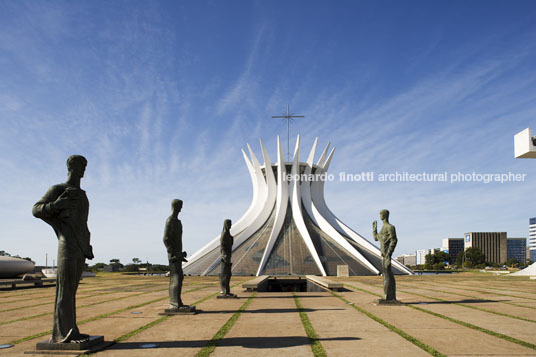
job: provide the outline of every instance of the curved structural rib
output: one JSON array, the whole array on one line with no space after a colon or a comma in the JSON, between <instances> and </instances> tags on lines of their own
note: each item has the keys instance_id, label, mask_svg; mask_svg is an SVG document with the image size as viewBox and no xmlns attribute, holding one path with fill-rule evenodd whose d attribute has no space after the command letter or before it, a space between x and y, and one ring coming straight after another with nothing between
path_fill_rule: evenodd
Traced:
<instances>
[{"instance_id":1,"label":"curved structural rib","mask_svg":"<svg viewBox=\"0 0 536 357\"><path fill-rule=\"evenodd\" d=\"M328 223L340 233L348 236L380 258L381 258L381 252L376 246L360 235L347 226L335 216L327 206L324 197L324 185L325 181L318 180L313 182L311 192L313 201L315 202L315 206L321 215L326 219ZM332 149L329 155L324 161L322 156L318 163L322 174L327 172L335 149ZM408 274L413 275L413 272L395 259L392 259L392 264ZM325 153L327 151L329 144L324 151Z\"/></svg>"},{"instance_id":2,"label":"curved structural rib","mask_svg":"<svg viewBox=\"0 0 536 357\"><path fill-rule=\"evenodd\" d=\"M235 234L235 239L233 246L233 251L260 228L263 226L269 217L275 203L276 195L275 197L276 188L275 179L274 179L272 170L266 170L266 181L260 165L260 164L248 143L248 147L252 161L254 172L259 184L258 191L258 195L259 199L253 210L253 218L243 231L237 234L236 235L231 229L231 234ZM220 262L220 258L218 255L214 260L201 275L205 275L217 266ZM263 152L265 163L269 163L270 160L266 152ZM263 146L262 141L261 142L261 146Z\"/></svg>"},{"instance_id":3,"label":"curved structural rib","mask_svg":"<svg viewBox=\"0 0 536 357\"><path fill-rule=\"evenodd\" d=\"M253 199L247 211L231 228L231 234L235 236L241 233L245 229L250 226L258 216L264 205L268 191L265 180L261 171L257 159L253 156L251 161L248 157L246 153L242 150L243 157L250 175L253 187ZM194 262L219 246L220 242L219 241L220 236L219 235L190 257L188 262L183 265L183 268L186 268ZM254 166L256 161L257 167Z\"/></svg>"},{"instance_id":4,"label":"curved structural rib","mask_svg":"<svg viewBox=\"0 0 536 357\"><path fill-rule=\"evenodd\" d=\"M262 203L258 193L260 184L258 180L258 176L256 175L252 164L244 150L241 150L252 182L253 190L253 199L247 211L231 228L231 234L236 234L236 232L240 232L240 227L245 227L255 218L254 214L256 207ZM219 235L188 258L189 262L182 264L184 269L201 257L218 247L219 243Z\"/></svg>"},{"instance_id":5,"label":"curved structural rib","mask_svg":"<svg viewBox=\"0 0 536 357\"><path fill-rule=\"evenodd\" d=\"M327 207L324 197L324 180L308 180L310 174L319 175L326 174L332 159L334 151L328 142L315 166L314 159L319 138L316 138L306 162L300 162L300 136L298 136L292 163L284 161L283 149L278 135L277 142L277 165L272 163L261 139L260 144L265 165L260 164L250 146L248 145L249 156L241 150L253 184L253 199L246 213L232 226L231 233L235 238L233 250L242 249L240 257L237 261L233 261L233 272L236 268L242 274L264 275L269 261L280 262L282 258L288 268L278 270L280 274L294 273L293 263L301 263L301 256L291 254L292 250L284 254L290 254L290 259L278 256L279 247L291 246L298 243L300 254L305 248L310 254L305 258L308 268L300 268L315 274L326 275L326 271L332 272L334 261L324 250L324 245L327 239L344 251L345 258L339 262L346 264L359 264L361 274L379 274L377 259L381 259L381 252L376 246L341 222ZM220 261L218 253L219 235L192 256L189 262L183 265L186 274L216 274ZM414 273L396 260L392 260L394 266L399 270L408 274ZM287 166L291 166L292 180L287 180ZM302 180L302 169L306 179ZM277 178L273 173L277 168Z\"/></svg>"},{"instance_id":6,"label":"curved structural rib","mask_svg":"<svg viewBox=\"0 0 536 357\"><path fill-rule=\"evenodd\" d=\"M296 179L296 177L300 175L300 162L299 158L300 136L298 135L294 156L294 160L292 168L292 175L294 178L292 181L291 192L291 202L293 218L298 230L305 242L318 268L323 276L327 275L319 257L318 253L315 248L304 221L301 208L300 185L300 180Z\"/></svg>"},{"instance_id":7,"label":"curved structural rib","mask_svg":"<svg viewBox=\"0 0 536 357\"><path fill-rule=\"evenodd\" d=\"M364 265L368 269L375 274L380 274L379 270L358 251L343 237L340 234L320 213L316 207L316 203L311 199L311 186L309 180L304 180L301 185L302 191L301 193L303 204L310 217L317 226L325 232L352 255L356 259ZM313 163L314 156L318 139L316 138L312 149L307 161L307 165L305 169L305 175L308 175L312 173ZM333 148L331 155L333 154L334 150ZM313 180L314 184L317 180Z\"/></svg>"},{"instance_id":8,"label":"curved structural rib","mask_svg":"<svg viewBox=\"0 0 536 357\"><path fill-rule=\"evenodd\" d=\"M251 157L252 157L255 171L258 176L259 181L264 183L263 190L261 194L264 198L263 204L258 206L259 210L257 215L251 222L235 240L233 247L235 249L260 228L266 221L268 219L276 201L276 183L272 170L265 170L265 176L259 163L250 146L248 145ZM266 165L271 166L271 162L262 142L260 139L260 144L263 149L263 157Z\"/></svg>"},{"instance_id":9,"label":"curved structural rib","mask_svg":"<svg viewBox=\"0 0 536 357\"><path fill-rule=\"evenodd\" d=\"M284 222L289 200L288 197L288 186L286 183L286 170L280 137L277 137L278 148L277 185L277 189L276 212L274 224L271 231L266 248L265 249L256 273L258 277L264 269Z\"/></svg>"}]
</instances>

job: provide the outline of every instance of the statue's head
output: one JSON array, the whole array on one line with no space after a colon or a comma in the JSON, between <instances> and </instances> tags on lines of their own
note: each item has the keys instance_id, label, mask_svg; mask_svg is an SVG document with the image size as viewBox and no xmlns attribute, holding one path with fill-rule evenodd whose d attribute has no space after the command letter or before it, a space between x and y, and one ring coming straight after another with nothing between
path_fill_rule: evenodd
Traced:
<instances>
[{"instance_id":1,"label":"statue's head","mask_svg":"<svg viewBox=\"0 0 536 357\"><path fill-rule=\"evenodd\" d=\"M173 201L172 199L171 206L173 211L180 212L182 208L183 205L183 201L179 199L174 199Z\"/></svg>"},{"instance_id":2,"label":"statue's head","mask_svg":"<svg viewBox=\"0 0 536 357\"><path fill-rule=\"evenodd\" d=\"M224 221L224 225L223 229L224 231L228 231L230 230L232 225L232 221L229 219L225 219Z\"/></svg>"},{"instance_id":3,"label":"statue's head","mask_svg":"<svg viewBox=\"0 0 536 357\"><path fill-rule=\"evenodd\" d=\"M384 209L380 211L380 219L388 219L389 217L389 211L386 209Z\"/></svg>"},{"instance_id":4,"label":"statue's head","mask_svg":"<svg viewBox=\"0 0 536 357\"><path fill-rule=\"evenodd\" d=\"M70 174L73 175L80 177L80 178L84 176L85 169L87 165L87 161L86 158L80 155L71 155L67 160L67 167Z\"/></svg>"}]
</instances>

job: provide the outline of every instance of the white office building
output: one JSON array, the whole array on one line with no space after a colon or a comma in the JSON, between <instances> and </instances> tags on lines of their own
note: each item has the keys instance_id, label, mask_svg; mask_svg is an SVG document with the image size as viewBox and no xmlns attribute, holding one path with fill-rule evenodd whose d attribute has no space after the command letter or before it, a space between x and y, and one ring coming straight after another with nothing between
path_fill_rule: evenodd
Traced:
<instances>
[{"instance_id":1,"label":"white office building","mask_svg":"<svg viewBox=\"0 0 536 357\"><path fill-rule=\"evenodd\" d=\"M424 265L425 263L425 257L428 253L428 250L417 250L416 253L416 265Z\"/></svg>"}]
</instances>

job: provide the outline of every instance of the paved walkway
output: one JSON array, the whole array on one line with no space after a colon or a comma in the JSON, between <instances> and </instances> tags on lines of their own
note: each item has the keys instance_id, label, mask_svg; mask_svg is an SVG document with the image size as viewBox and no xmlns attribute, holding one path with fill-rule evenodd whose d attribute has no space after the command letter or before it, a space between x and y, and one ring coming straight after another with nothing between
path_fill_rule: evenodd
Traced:
<instances>
[{"instance_id":1,"label":"paved walkway","mask_svg":"<svg viewBox=\"0 0 536 357\"><path fill-rule=\"evenodd\" d=\"M117 340L116 344L95 356L194 356L207 351L206 347L225 325L230 329L218 337L211 356L315 356L295 299L299 300L321 347L328 356L423 356L433 354L455 356L536 356L536 281L483 274L460 274L448 276L413 276L397 277L398 298L409 305L389 307L373 304L382 290L382 277L332 278L345 283L347 290L342 292L259 293L254 296L240 288L241 283L251 277L233 277L234 291L241 299L215 299L219 289L218 277L186 277L183 292L183 301L190 304L197 303L200 314L167 317L158 315L167 307L168 278L107 274L100 277L84 279L78 295L78 320L82 332L105 335L106 340ZM48 338L51 326L54 292L51 288L0 290L0 343L16 343L13 348L0 350L0 355L19 356L35 347L35 343ZM237 313L247 300L249 304L243 312Z\"/></svg>"},{"instance_id":2,"label":"paved walkway","mask_svg":"<svg viewBox=\"0 0 536 357\"><path fill-rule=\"evenodd\" d=\"M246 356L278 356L282 355L305 356L312 356L311 347L298 313L292 293L259 293L237 321L229 332L221 342L214 352L214 356L235 356L239 355Z\"/></svg>"}]
</instances>

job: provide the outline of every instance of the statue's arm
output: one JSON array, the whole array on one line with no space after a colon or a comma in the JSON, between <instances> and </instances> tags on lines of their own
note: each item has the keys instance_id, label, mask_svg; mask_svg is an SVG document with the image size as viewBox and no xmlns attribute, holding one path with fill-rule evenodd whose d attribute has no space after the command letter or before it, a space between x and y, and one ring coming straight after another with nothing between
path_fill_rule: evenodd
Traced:
<instances>
[{"instance_id":1,"label":"statue's arm","mask_svg":"<svg viewBox=\"0 0 536 357\"><path fill-rule=\"evenodd\" d=\"M185 261L184 259L186 252L183 252L182 237L183 231L182 226L182 222L178 219L177 226L177 234L176 232L177 241L178 245L176 250L178 255L177 258L180 261Z\"/></svg>"},{"instance_id":2,"label":"statue's arm","mask_svg":"<svg viewBox=\"0 0 536 357\"><path fill-rule=\"evenodd\" d=\"M37 218L45 219L54 217L60 211L55 207L54 203L59 196L59 190L57 186L52 186L47 192L37 203L35 203L32 209L32 214Z\"/></svg>"},{"instance_id":3,"label":"statue's arm","mask_svg":"<svg viewBox=\"0 0 536 357\"><path fill-rule=\"evenodd\" d=\"M378 241L379 239L379 237L377 231L377 221L373 221L373 236L375 241Z\"/></svg>"},{"instance_id":4,"label":"statue's arm","mask_svg":"<svg viewBox=\"0 0 536 357\"><path fill-rule=\"evenodd\" d=\"M181 234L181 230L177 230L172 219L168 218L166 222L164 233L164 238L163 240L167 250L169 262L175 262L179 260L179 257L177 257L176 253L179 249L175 247L178 233Z\"/></svg>"},{"instance_id":5,"label":"statue's arm","mask_svg":"<svg viewBox=\"0 0 536 357\"><path fill-rule=\"evenodd\" d=\"M391 257L394 252L395 249L397 244L397 238L396 231L394 226L391 226L389 230L390 238L390 242L387 253L387 256Z\"/></svg>"},{"instance_id":6,"label":"statue's arm","mask_svg":"<svg viewBox=\"0 0 536 357\"><path fill-rule=\"evenodd\" d=\"M86 244L86 249L84 250L85 254L85 257L90 260L92 260L94 257L93 248L91 244L90 245L91 238L91 234L87 225L88 215L86 215L86 225L85 225L87 237ZM89 209L89 201L88 203L88 211ZM87 200L87 195L86 198Z\"/></svg>"},{"instance_id":7,"label":"statue's arm","mask_svg":"<svg viewBox=\"0 0 536 357\"><path fill-rule=\"evenodd\" d=\"M93 248L91 244L90 243L90 236L91 234L86 224L87 236L87 246L85 250L85 254L84 254L87 259L92 260L94 257Z\"/></svg>"}]
</instances>

